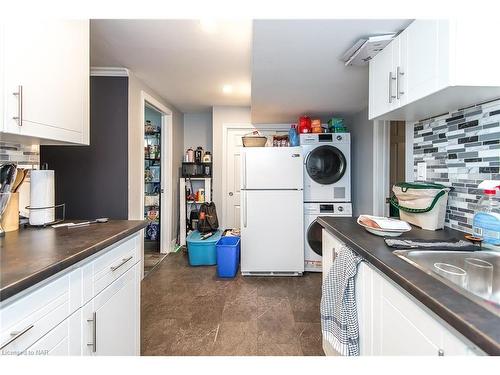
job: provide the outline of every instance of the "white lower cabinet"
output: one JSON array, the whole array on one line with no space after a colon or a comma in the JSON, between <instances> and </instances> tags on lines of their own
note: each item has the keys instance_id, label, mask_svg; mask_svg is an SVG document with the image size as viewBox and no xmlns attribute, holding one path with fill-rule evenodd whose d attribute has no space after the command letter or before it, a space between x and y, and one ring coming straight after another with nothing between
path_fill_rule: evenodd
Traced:
<instances>
[{"instance_id":1,"label":"white lower cabinet","mask_svg":"<svg viewBox=\"0 0 500 375\"><path fill-rule=\"evenodd\" d=\"M29 355L45 355L68 356L78 356L82 354L82 315L81 308L58 325L29 348L28 348L24 354Z\"/></svg>"},{"instance_id":2,"label":"white lower cabinet","mask_svg":"<svg viewBox=\"0 0 500 375\"><path fill-rule=\"evenodd\" d=\"M419 302L367 262L363 261L359 266L356 278L356 299L360 337L360 355L382 355L386 356L409 355L440 356L445 355L473 355L483 353L458 333L440 321L441 320ZM323 272L329 269L342 242L323 229ZM324 342L325 352L331 351L328 344Z\"/></svg>"},{"instance_id":3,"label":"white lower cabinet","mask_svg":"<svg viewBox=\"0 0 500 375\"><path fill-rule=\"evenodd\" d=\"M139 355L139 340L140 336L139 325L139 302L140 262L131 268L105 289L83 308L83 341L84 345L83 352L88 355Z\"/></svg>"},{"instance_id":4,"label":"white lower cabinet","mask_svg":"<svg viewBox=\"0 0 500 375\"><path fill-rule=\"evenodd\" d=\"M0 303L0 354L7 355L140 355L140 319L141 243L139 234L135 234L102 251L102 254L86 261L59 276L34 288L21 296L16 296Z\"/></svg>"}]
</instances>

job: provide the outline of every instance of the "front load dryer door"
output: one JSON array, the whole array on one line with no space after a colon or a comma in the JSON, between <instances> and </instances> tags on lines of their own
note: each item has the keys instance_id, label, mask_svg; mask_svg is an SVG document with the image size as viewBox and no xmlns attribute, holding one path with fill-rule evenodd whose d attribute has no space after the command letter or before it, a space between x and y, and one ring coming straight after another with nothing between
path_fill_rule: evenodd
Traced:
<instances>
[{"instance_id":1,"label":"front load dryer door","mask_svg":"<svg viewBox=\"0 0 500 375\"><path fill-rule=\"evenodd\" d=\"M323 185L330 185L340 180L346 171L347 165L346 159L343 153L336 147L329 145L324 145L314 149L308 154L306 162L306 172L311 179L316 182Z\"/></svg>"}]
</instances>

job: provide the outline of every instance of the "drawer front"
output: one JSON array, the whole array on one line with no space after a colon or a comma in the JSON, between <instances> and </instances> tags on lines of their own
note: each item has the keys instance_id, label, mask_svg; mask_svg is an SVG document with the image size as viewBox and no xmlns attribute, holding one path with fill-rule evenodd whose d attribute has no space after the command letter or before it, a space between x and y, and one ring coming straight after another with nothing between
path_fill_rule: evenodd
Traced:
<instances>
[{"instance_id":1,"label":"drawer front","mask_svg":"<svg viewBox=\"0 0 500 375\"><path fill-rule=\"evenodd\" d=\"M74 356L82 354L82 341L81 337L82 311L81 308L54 328L34 344L26 350L26 354L31 355L39 355Z\"/></svg>"},{"instance_id":2,"label":"drawer front","mask_svg":"<svg viewBox=\"0 0 500 375\"><path fill-rule=\"evenodd\" d=\"M16 301L2 307L0 311L0 321L1 325L0 340L0 354L19 354L25 350L39 339L69 316L71 312L70 303L70 275L68 274L57 279L38 289Z\"/></svg>"},{"instance_id":3,"label":"drawer front","mask_svg":"<svg viewBox=\"0 0 500 375\"><path fill-rule=\"evenodd\" d=\"M141 248L138 235L134 235L120 243L115 247L93 261L84 272L84 278L91 277L91 291L87 295L86 302L98 294L114 281L122 275L133 266L141 260Z\"/></svg>"}]
</instances>

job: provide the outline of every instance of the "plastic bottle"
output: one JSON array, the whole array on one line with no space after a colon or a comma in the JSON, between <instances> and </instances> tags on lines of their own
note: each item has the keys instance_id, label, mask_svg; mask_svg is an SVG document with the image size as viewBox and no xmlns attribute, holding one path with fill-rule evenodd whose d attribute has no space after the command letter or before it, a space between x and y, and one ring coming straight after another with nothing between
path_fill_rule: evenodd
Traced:
<instances>
[{"instance_id":1,"label":"plastic bottle","mask_svg":"<svg viewBox=\"0 0 500 375\"><path fill-rule=\"evenodd\" d=\"M294 124L292 124L288 134L289 142L291 147L299 146L299 136L297 132L296 125Z\"/></svg>"},{"instance_id":2,"label":"plastic bottle","mask_svg":"<svg viewBox=\"0 0 500 375\"><path fill-rule=\"evenodd\" d=\"M302 134L307 133L311 133L312 129L311 128L311 119L307 116L302 116L299 118L298 125L298 132Z\"/></svg>"},{"instance_id":3,"label":"plastic bottle","mask_svg":"<svg viewBox=\"0 0 500 375\"><path fill-rule=\"evenodd\" d=\"M479 186L479 188L484 189L484 196L478 201L478 207L473 219L473 231L474 235L482 239L484 243L496 246L500 246L500 194L497 193L500 191L500 181L495 181L485 180Z\"/></svg>"}]
</instances>

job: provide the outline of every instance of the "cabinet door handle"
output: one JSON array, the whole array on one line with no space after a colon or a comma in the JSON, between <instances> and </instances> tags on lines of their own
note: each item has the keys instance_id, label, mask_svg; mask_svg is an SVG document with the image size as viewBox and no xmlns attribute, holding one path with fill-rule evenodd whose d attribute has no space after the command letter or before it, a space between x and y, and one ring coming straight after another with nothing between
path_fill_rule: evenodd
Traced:
<instances>
[{"instance_id":1,"label":"cabinet door handle","mask_svg":"<svg viewBox=\"0 0 500 375\"><path fill-rule=\"evenodd\" d=\"M87 343L87 346L92 346L92 352L94 353L96 352L96 348L97 336L96 337L97 332L96 328L97 328L96 316L96 312L93 312L92 319L87 319L87 322L91 322L93 323L92 328L92 341L91 343Z\"/></svg>"},{"instance_id":2,"label":"cabinet door handle","mask_svg":"<svg viewBox=\"0 0 500 375\"><path fill-rule=\"evenodd\" d=\"M17 112L18 112L17 116L12 117L15 121L16 119L18 123L18 126L22 126L23 120L23 87L24 86L20 85L18 87L18 91L13 93L13 95L17 96L18 102Z\"/></svg>"},{"instance_id":3,"label":"cabinet door handle","mask_svg":"<svg viewBox=\"0 0 500 375\"><path fill-rule=\"evenodd\" d=\"M121 263L115 266L112 266L110 267L111 271L115 271L116 270L122 266L133 258L133 256L130 256L127 258L122 259Z\"/></svg>"},{"instance_id":4,"label":"cabinet door handle","mask_svg":"<svg viewBox=\"0 0 500 375\"><path fill-rule=\"evenodd\" d=\"M404 75L404 71L403 73L398 65L397 70L397 75L396 79L397 89L397 99L400 99L401 95L405 94L404 93L404 91L401 91L400 86L400 80L403 75Z\"/></svg>"},{"instance_id":5,"label":"cabinet door handle","mask_svg":"<svg viewBox=\"0 0 500 375\"><path fill-rule=\"evenodd\" d=\"M392 100L397 97L393 95L392 90L392 82L397 79L393 76L392 70L390 73L389 71L389 103L392 103Z\"/></svg>"},{"instance_id":6,"label":"cabinet door handle","mask_svg":"<svg viewBox=\"0 0 500 375\"><path fill-rule=\"evenodd\" d=\"M19 331L15 331L10 333L10 334L12 337L8 340L2 344L1 343L0 350L3 349L11 343L23 335L34 327L33 323L25 328Z\"/></svg>"}]
</instances>

